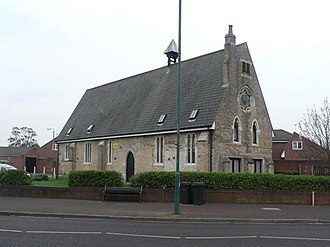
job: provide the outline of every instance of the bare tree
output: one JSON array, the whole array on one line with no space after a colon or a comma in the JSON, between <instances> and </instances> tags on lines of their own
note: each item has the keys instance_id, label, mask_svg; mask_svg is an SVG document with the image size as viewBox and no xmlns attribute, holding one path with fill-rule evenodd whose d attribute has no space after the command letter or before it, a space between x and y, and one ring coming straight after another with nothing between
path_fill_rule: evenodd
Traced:
<instances>
[{"instance_id":1,"label":"bare tree","mask_svg":"<svg viewBox=\"0 0 330 247\"><path fill-rule=\"evenodd\" d=\"M35 131L32 128L26 127L17 128L19 127L13 127L12 130L10 137L8 138L9 146L12 147L29 147L38 148L39 146L36 139L35 138L37 135Z\"/></svg>"},{"instance_id":2,"label":"bare tree","mask_svg":"<svg viewBox=\"0 0 330 247\"><path fill-rule=\"evenodd\" d=\"M325 158L328 162L329 165L330 157L330 105L327 98L324 101L323 106L318 109L314 106L313 108L307 110L307 114L305 114L303 119L298 124L300 131L301 135L313 142L321 146L326 153L327 154Z\"/></svg>"}]
</instances>

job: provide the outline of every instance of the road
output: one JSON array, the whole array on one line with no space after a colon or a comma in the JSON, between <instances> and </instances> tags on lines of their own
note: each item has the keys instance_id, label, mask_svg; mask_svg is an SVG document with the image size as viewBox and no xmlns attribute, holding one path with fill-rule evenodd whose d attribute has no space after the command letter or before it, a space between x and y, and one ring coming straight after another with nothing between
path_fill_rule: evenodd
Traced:
<instances>
[{"instance_id":1,"label":"road","mask_svg":"<svg viewBox=\"0 0 330 247\"><path fill-rule=\"evenodd\" d=\"M330 246L330 224L290 223L285 224L277 223L249 223L203 222L188 222L182 223L178 222L158 221L116 220L97 219L24 217L10 216L0 216L0 246L91 246L141 246L145 247L152 246L162 247L165 246L182 247L187 246L191 247L198 246L288 246Z\"/></svg>"}]
</instances>

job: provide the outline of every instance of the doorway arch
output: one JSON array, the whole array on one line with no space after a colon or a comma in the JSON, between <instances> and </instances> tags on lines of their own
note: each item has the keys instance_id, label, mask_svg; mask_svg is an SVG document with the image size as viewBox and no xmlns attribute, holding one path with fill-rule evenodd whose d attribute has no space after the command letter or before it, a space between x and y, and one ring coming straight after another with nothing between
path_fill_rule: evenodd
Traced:
<instances>
[{"instance_id":1,"label":"doorway arch","mask_svg":"<svg viewBox=\"0 0 330 247\"><path fill-rule=\"evenodd\" d=\"M135 169L135 159L133 154L130 150L127 155L126 162L126 182L128 182L130 178L134 175Z\"/></svg>"}]
</instances>

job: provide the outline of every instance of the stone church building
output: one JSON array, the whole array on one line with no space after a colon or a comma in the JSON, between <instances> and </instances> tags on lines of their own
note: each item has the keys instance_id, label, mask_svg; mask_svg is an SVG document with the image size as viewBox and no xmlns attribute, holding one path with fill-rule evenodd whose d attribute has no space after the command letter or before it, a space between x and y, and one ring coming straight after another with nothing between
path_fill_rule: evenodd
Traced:
<instances>
[{"instance_id":1,"label":"stone church building","mask_svg":"<svg viewBox=\"0 0 330 247\"><path fill-rule=\"evenodd\" d=\"M168 66L129 77L87 90L71 115L57 139L59 146L59 175L67 175L72 170L115 170L121 173L126 181L134 174L146 171L174 171L176 166L177 91L178 67L176 62L177 54L176 44L173 40L165 52L168 57ZM180 171L243 172L256 173L273 173L272 148L272 127L253 63L246 43L236 45L236 38L230 25L225 40L224 49L181 62Z\"/></svg>"}]
</instances>

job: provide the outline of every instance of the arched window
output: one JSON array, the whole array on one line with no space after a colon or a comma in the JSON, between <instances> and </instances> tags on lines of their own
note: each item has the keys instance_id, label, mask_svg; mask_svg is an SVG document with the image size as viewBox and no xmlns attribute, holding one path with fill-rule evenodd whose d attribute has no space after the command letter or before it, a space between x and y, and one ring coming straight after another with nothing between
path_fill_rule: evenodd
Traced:
<instances>
[{"instance_id":1,"label":"arched window","mask_svg":"<svg viewBox=\"0 0 330 247\"><path fill-rule=\"evenodd\" d=\"M233 132L233 141L236 142L240 142L240 135L239 130L240 126L239 119L236 117L234 121Z\"/></svg>"},{"instance_id":2,"label":"arched window","mask_svg":"<svg viewBox=\"0 0 330 247\"><path fill-rule=\"evenodd\" d=\"M258 139L258 126L256 121L253 122L252 131L252 143L254 144L258 144L259 140Z\"/></svg>"},{"instance_id":3,"label":"arched window","mask_svg":"<svg viewBox=\"0 0 330 247\"><path fill-rule=\"evenodd\" d=\"M187 148L188 146L187 153L187 163L196 163L196 138L194 134L188 134L187 137Z\"/></svg>"}]
</instances>

